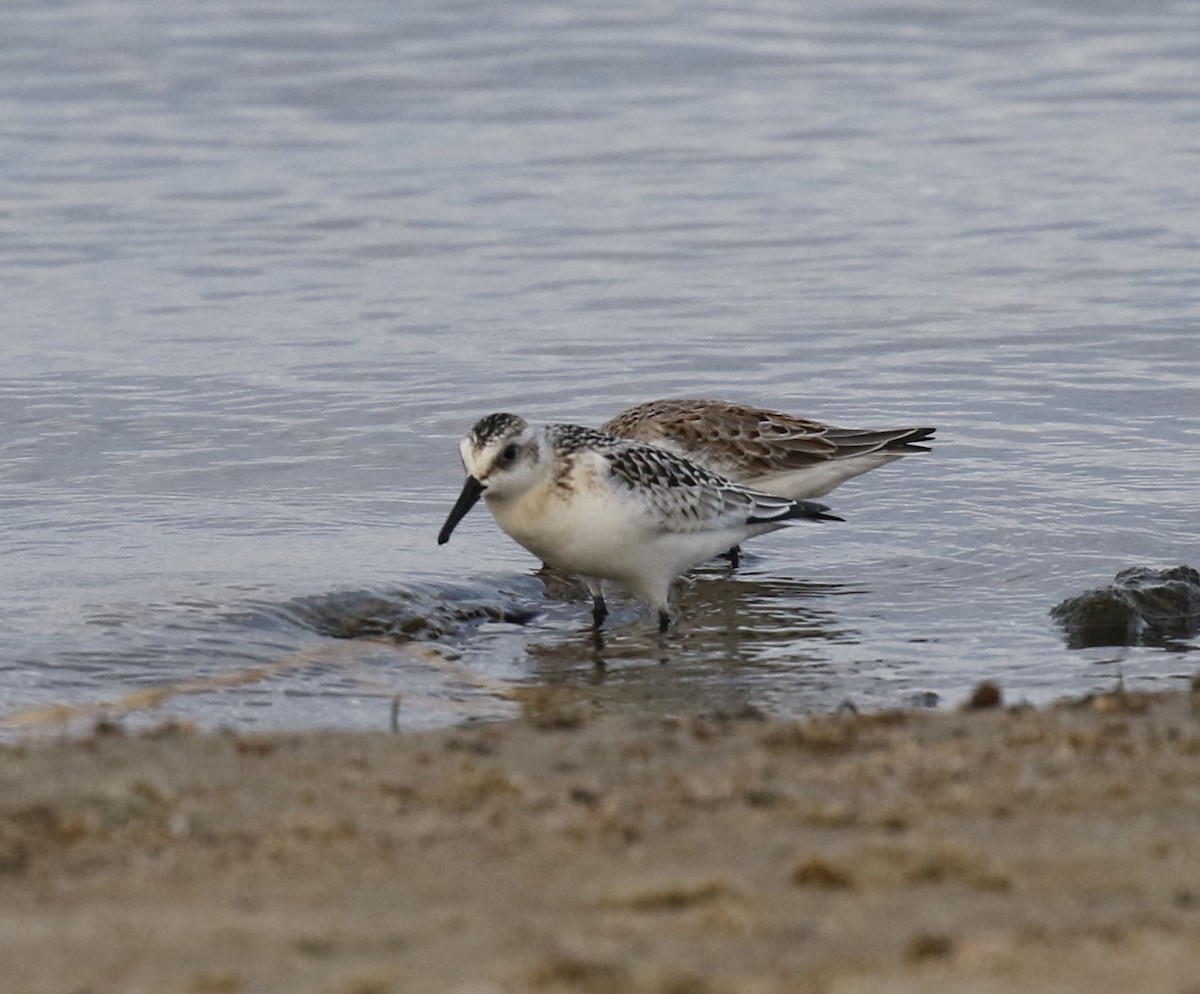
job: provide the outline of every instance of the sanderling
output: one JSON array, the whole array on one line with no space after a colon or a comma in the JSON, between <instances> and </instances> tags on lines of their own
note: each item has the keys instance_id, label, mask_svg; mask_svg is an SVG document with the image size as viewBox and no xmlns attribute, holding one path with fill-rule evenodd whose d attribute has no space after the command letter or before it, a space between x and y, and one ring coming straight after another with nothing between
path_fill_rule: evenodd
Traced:
<instances>
[{"instance_id":1,"label":"sanderling","mask_svg":"<svg viewBox=\"0 0 1200 994\"><path fill-rule=\"evenodd\" d=\"M439 545L447 542L457 524L482 495L498 524L509 536L550 565L583 577L593 597L593 621L598 627L607 614L601 581L614 580L657 609L660 631L668 627L670 584L688 569L748 539L798 520L839 520L824 504L767 494L730 481L663 448L571 424L532 426L518 416L501 412L480 419L460 442L460 454L468 478L438 537Z\"/></svg>"},{"instance_id":2,"label":"sanderling","mask_svg":"<svg viewBox=\"0 0 1200 994\"><path fill-rule=\"evenodd\" d=\"M759 490L798 500L823 496L847 480L913 452L930 451L918 443L932 437L935 427L908 427L885 429L846 429L779 412L719 401L678 399L648 401L622 411L601 427L605 433L653 444L672 451L728 479Z\"/></svg>"},{"instance_id":3,"label":"sanderling","mask_svg":"<svg viewBox=\"0 0 1200 994\"><path fill-rule=\"evenodd\" d=\"M918 443L932 437L935 427L909 427L885 429L846 429L774 411L719 401L684 399L665 399L646 402L620 412L601 428L607 433L660 446L688 459L729 480L760 491L799 500L823 496L847 480L913 452L930 451ZM726 552L733 565L737 566L737 547Z\"/></svg>"}]
</instances>

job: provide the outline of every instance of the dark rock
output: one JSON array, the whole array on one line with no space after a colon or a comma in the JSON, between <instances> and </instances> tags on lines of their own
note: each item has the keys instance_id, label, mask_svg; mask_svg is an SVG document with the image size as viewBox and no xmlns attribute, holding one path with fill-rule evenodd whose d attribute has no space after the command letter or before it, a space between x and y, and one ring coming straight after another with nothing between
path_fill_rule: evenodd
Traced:
<instances>
[{"instance_id":1,"label":"dark rock","mask_svg":"<svg viewBox=\"0 0 1200 994\"><path fill-rule=\"evenodd\" d=\"M1112 645L1136 645L1171 646L1195 636L1200 630L1200 571L1182 565L1162 570L1140 567L1127 568L1118 573L1111 584L1063 601L1050 610L1051 615L1063 625L1070 648Z\"/></svg>"}]
</instances>

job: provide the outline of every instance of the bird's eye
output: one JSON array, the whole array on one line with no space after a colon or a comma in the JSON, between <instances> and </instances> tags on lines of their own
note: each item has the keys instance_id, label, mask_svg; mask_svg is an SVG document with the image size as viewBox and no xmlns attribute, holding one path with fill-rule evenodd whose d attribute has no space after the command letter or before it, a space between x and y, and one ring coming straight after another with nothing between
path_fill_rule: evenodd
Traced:
<instances>
[{"instance_id":1,"label":"bird's eye","mask_svg":"<svg viewBox=\"0 0 1200 994\"><path fill-rule=\"evenodd\" d=\"M511 462L516 458L518 451L518 446L514 443L510 443L502 450L502 459L506 462Z\"/></svg>"}]
</instances>

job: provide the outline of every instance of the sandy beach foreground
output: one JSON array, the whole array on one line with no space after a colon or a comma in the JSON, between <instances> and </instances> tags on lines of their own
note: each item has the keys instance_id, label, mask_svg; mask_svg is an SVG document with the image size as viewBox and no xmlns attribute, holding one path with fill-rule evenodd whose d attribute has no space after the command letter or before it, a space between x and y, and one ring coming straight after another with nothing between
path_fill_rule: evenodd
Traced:
<instances>
[{"instance_id":1,"label":"sandy beach foreground","mask_svg":"<svg viewBox=\"0 0 1200 994\"><path fill-rule=\"evenodd\" d=\"M103 724L85 741L31 743L0 748L0 989L8 994L168 994L457 992L755 992L1200 992L1200 699L1186 693L1102 697L1046 709L832 717L785 723L750 714L651 719L592 714L581 704L544 694L528 702L523 720L423 734L201 735L170 727L137 736Z\"/></svg>"}]
</instances>

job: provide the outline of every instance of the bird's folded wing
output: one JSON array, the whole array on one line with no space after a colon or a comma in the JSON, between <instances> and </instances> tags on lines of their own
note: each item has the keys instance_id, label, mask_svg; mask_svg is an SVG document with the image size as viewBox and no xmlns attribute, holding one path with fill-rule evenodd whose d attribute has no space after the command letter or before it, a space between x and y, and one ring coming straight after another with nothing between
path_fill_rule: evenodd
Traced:
<instances>
[{"instance_id":1,"label":"bird's folded wing","mask_svg":"<svg viewBox=\"0 0 1200 994\"><path fill-rule=\"evenodd\" d=\"M605 452L604 457L612 485L639 504L648 521L655 527L667 532L684 533L716 531L796 517L797 502L752 490L733 483L667 451L643 444L630 443Z\"/></svg>"}]
</instances>

